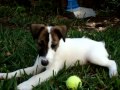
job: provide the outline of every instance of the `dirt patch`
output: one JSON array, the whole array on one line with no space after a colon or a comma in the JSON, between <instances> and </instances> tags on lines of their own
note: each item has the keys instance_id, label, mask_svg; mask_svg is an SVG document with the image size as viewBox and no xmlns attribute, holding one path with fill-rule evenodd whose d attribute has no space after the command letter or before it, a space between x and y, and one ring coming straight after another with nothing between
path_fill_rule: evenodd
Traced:
<instances>
[{"instance_id":1,"label":"dirt patch","mask_svg":"<svg viewBox=\"0 0 120 90\"><path fill-rule=\"evenodd\" d=\"M117 27L115 28L120 27L120 17L118 16L112 15L114 16L98 16L90 18L85 19L85 23L81 22L81 20L79 21L80 20L76 20L80 22L80 24L71 25L71 23L74 23L71 21L69 22L70 28L72 26L73 27L77 27L78 29L78 27L82 30L90 30L88 31L92 30L103 31L107 29L109 27ZM9 17L3 17L1 18L0 19L0 24L6 27L14 29L15 28L19 26L16 26L16 24L10 22L11 18ZM64 21L69 20L67 17L60 16L58 16L54 18L57 18L57 20L64 19L63 24L64 22ZM57 24L56 22L55 24ZM49 21L49 18L48 19Z\"/></svg>"},{"instance_id":2,"label":"dirt patch","mask_svg":"<svg viewBox=\"0 0 120 90\"><path fill-rule=\"evenodd\" d=\"M88 29L92 30L90 29L95 29L99 31L102 31L106 29L106 28L111 26L112 27L120 27L120 18L116 16L110 17L104 17L96 16L98 17L91 18L86 21L88 22L86 22L84 27L83 28Z\"/></svg>"},{"instance_id":3,"label":"dirt patch","mask_svg":"<svg viewBox=\"0 0 120 90\"><path fill-rule=\"evenodd\" d=\"M79 28L80 32L82 30L90 30L88 31L92 30L103 31L107 29L109 27L114 27L119 28L120 26L120 17L116 15L112 15L108 16L99 16L87 18L84 20L86 22L80 22L79 24L75 25L76 24L72 25L70 23L70 27L73 26L71 27ZM57 16L58 20L59 19L69 20L69 18L61 16ZM78 19L77 21L79 21Z\"/></svg>"}]
</instances>

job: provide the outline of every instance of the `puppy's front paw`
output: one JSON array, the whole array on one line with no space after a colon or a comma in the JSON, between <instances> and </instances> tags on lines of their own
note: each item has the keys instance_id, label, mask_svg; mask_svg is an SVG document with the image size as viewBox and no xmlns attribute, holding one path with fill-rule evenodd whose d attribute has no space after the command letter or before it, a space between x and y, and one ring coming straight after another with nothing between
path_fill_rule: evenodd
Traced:
<instances>
[{"instance_id":1,"label":"puppy's front paw","mask_svg":"<svg viewBox=\"0 0 120 90\"><path fill-rule=\"evenodd\" d=\"M24 82L18 85L17 88L19 90L32 90L32 88L33 88L31 84L26 81L27 82Z\"/></svg>"}]
</instances>

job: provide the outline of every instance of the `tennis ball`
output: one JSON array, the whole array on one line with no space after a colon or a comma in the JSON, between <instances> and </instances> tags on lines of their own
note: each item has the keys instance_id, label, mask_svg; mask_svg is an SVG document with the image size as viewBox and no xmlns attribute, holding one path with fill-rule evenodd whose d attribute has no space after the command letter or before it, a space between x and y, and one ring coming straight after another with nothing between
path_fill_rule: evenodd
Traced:
<instances>
[{"instance_id":1,"label":"tennis ball","mask_svg":"<svg viewBox=\"0 0 120 90\"><path fill-rule=\"evenodd\" d=\"M80 86L82 86L82 82L80 78L75 75L71 76L67 79L66 84L67 88L73 90L77 90L78 86L82 87Z\"/></svg>"}]
</instances>

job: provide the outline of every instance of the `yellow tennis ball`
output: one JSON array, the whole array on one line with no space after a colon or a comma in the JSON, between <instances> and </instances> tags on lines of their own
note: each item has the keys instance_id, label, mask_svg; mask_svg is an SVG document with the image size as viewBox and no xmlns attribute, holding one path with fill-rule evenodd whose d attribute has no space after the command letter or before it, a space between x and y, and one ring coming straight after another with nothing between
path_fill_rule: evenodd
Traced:
<instances>
[{"instance_id":1,"label":"yellow tennis ball","mask_svg":"<svg viewBox=\"0 0 120 90\"><path fill-rule=\"evenodd\" d=\"M78 86L82 87L80 86L82 86L82 82L80 78L74 75L72 76L71 76L67 79L66 84L67 88L73 90L77 90Z\"/></svg>"}]
</instances>

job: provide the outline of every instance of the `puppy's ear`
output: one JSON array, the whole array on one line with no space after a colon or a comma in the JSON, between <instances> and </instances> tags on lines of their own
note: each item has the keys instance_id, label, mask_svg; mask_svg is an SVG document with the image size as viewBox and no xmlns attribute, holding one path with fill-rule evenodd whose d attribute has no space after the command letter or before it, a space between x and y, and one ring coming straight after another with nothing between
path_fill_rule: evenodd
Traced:
<instances>
[{"instance_id":1,"label":"puppy's ear","mask_svg":"<svg viewBox=\"0 0 120 90\"><path fill-rule=\"evenodd\" d=\"M63 39L64 43L65 41L65 40L67 33L67 27L64 25L60 25L62 26L56 26L54 27L54 31L57 35L58 37Z\"/></svg>"},{"instance_id":2,"label":"puppy's ear","mask_svg":"<svg viewBox=\"0 0 120 90\"><path fill-rule=\"evenodd\" d=\"M66 26L65 25L61 25L63 26L59 26L61 27L60 31L62 35L63 40L65 43L65 40L67 33L68 30Z\"/></svg>"},{"instance_id":3,"label":"puppy's ear","mask_svg":"<svg viewBox=\"0 0 120 90\"><path fill-rule=\"evenodd\" d=\"M45 28L45 25L43 24L31 24L30 27L31 32L34 39L38 39L38 35L39 36L41 31Z\"/></svg>"}]
</instances>

